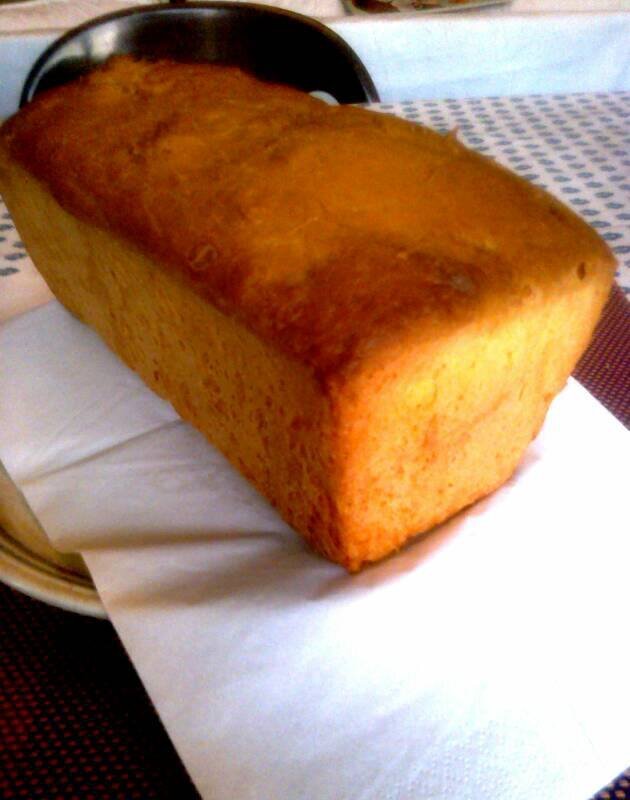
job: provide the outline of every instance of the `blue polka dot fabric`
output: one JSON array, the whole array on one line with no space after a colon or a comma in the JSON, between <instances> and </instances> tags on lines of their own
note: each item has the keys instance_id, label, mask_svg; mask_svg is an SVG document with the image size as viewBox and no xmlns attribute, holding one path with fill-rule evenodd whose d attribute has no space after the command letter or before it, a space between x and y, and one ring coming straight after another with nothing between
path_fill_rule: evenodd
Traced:
<instances>
[{"instance_id":1,"label":"blue polka dot fabric","mask_svg":"<svg viewBox=\"0 0 630 800\"><path fill-rule=\"evenodd\" d=\"M443 132L456 129L460 140L470 147L489 156L555 195L581 215L607 241L618 261L617 280L626 294L630 291L630 92L582 94L453 100L423 100L373 106L378 110L396 114Z\"/></svg>"},{"instance_id":2,"label":"blue polka dot fabric","mask_svg":"<svg viewBox=\"0 0 630 800\"><path fill-rule=\"evenodd\" d=\"M6 207L0 197L0 278L16 274L20 271L19 267L22 260L27 258L25 248L18 235Z\"/></svg>"}]
</instances>

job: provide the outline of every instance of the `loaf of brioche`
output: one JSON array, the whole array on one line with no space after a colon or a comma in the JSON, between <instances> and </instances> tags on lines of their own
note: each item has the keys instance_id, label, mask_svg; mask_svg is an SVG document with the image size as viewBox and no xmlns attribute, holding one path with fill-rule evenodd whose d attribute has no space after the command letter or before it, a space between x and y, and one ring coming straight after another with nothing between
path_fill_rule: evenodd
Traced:
<instances>
[{"instance_id":1,"label":"loaf of brioche","mask_svg":"<svg viewBox=\"0 0 630 800\"><path fill-rule=\"evenodd\" d=\"M0 188L28 250L59 301L102 335L107 344L184 418L200 429L321 554L353 571L379 559L500 486L511 475L590 338L611 284L614 262L607 247L585 223L549 195L446 136L387 115L349 107L332 107L290 88L267 85L232 68L118 58L79 81L40 96L5 124L0 135Z\"/></svg>"}]
</instances>

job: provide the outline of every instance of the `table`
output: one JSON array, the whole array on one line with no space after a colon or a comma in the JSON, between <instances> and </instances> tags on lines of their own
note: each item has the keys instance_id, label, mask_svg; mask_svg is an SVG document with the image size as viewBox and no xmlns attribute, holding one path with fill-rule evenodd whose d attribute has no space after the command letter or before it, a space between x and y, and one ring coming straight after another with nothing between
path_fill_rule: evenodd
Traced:
<instances>
[{"instance_id":1,"label":"table","mask_svg":"<svg viewBox=\"0 0 630 800\"><path fill-rule=\"evenodd\" d=\"M0 586L0 627L2 735L5 745L0 754L0 796L8 798L193 798L197 796L122 646L108 622L79 617L47 606ZM630 426L630 344L627 332L630 314L623 290L627 289L627 219L615 219L617 209L605 205L616 202L599 184L591 170L610 166L610 141L596 140L623 128L613 109L623 115L629 96L560 96L550 98L524 98L507 104L501 99L412 103L379 107L383 111L392 111L445 128L456 122L471 145L496 155L539 182L551 181L554 189L583 211L592 210L591 221L609 223L599 227L618 251L622 269L593 341L574 375L617 416ZM627 797L628 772L596 796L598 800ZM546 119L555 119L556 135L549 134L552 165L549 152L543 154L539 144L545 140ZM588 134L593 141L571 138L572 125L594 122ZM590 153L588 169L579 165L579 148L593 150L593 142L603 148ZM623 194L624 180L610 182L615 170L602 170L607 184ZM19 245L11 236L8 253L21 253ZM17 266L26 260L26 255L6 262ZM533 163L548 170L534 175ZM562 188L577 188L577 192L562 192Z\"/></svg>"}]
</instances>

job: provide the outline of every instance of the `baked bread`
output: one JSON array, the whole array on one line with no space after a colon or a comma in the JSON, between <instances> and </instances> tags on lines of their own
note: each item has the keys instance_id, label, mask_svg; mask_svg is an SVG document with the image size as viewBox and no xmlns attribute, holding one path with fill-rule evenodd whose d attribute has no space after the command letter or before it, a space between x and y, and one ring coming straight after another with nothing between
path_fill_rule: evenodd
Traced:
<instances>
[{"instance_id":1,"label":"baked bread","mask_svg":"<svg viewBox=\"0 0 630 800\"><path fill-rule=\"evenodd\" d=\"M390 116L350 107L332 107L290 88L267 85L232 68L118 58L75 83L49 91L5 123L0 134L0 188L31 256L60 302L88 324L184 418L200 429L321 554L353 571L384 556L500 486L511 475L590 338L611 284L614 260L606 246L585 223L549 195L446 136Z\"/></svg>"}]
</instances>

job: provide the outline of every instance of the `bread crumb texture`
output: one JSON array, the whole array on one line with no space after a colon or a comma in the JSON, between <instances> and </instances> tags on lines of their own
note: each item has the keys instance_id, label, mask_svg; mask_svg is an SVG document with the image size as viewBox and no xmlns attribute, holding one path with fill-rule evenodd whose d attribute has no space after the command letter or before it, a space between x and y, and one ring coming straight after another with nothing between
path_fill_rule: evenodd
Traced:
<instances>
[{"instance_id":1,"label":"bread crumb texture","mask_svg":"<svg viewBox=\"0 0 630 800\"><path fill-rule=\"evenodd\" d=\"M549 195L448 137L390 116L356 108L330 106L290 88L268 85L229 67L136 61L122 56L73 84L38 97L3 126L0 141L0 186L31 255L60 300L98 331L123 359L217 445L319 552L353 571L398 549L408 538L435 525L496 488L510 476L589 339L611 284L614 262L605 244L583 221Z\"/></svg>"}]
</instances>

